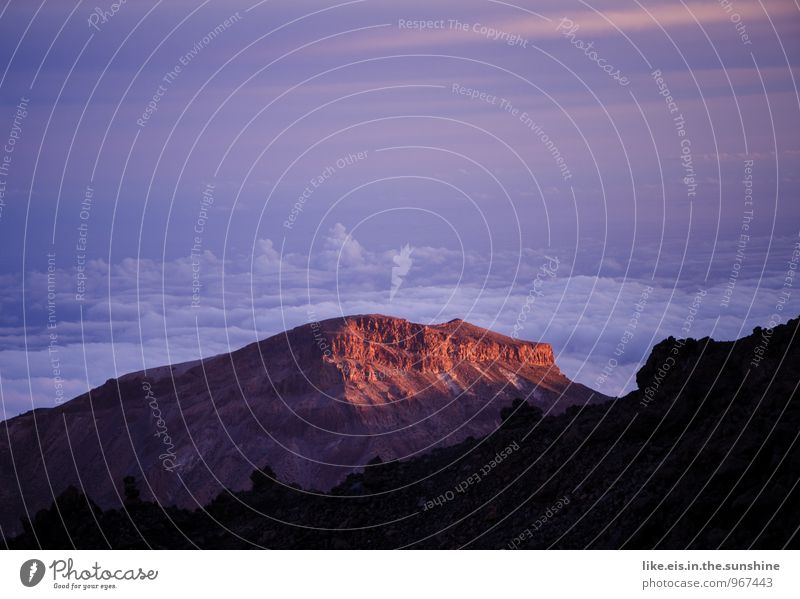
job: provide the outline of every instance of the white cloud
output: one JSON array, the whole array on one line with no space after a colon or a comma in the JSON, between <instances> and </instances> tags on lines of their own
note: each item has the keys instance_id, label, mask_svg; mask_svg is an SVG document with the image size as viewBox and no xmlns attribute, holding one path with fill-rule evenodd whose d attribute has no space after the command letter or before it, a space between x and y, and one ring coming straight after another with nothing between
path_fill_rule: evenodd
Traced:
<instances>
[{"instance_id":1,"label":"white cloud","mask_svg":"<svg viewBox=\"0 0 800 599\"><path fill-rule=\"evenodd\" d=\"M340 223L336 223L329 231L328 235L325 239L325 246L336 253L336 262L346 266L356 266L364 264L365 258L365 252L363 246L351 235L347 231L345 226Z\"/></svg>"}]
</instances>

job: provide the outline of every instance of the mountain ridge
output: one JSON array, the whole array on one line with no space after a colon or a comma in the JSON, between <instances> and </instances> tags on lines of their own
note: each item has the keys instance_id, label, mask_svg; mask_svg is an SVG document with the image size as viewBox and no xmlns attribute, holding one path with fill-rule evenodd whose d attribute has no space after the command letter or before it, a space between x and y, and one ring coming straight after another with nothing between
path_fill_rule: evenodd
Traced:
<instances>
[{"instance_id":1,"label":"mountain ridge","mask_svg":"<svg viewBox=\"0 0 800 599\"><path fill-rule=\"evenodd\" d=\"M326 492L377 455L388 461L405 459L473 437L485 436L500 425L500 409L520 395L547 413L560 413L569 406L608 399L566 378L556 367L550 345L518 340L457 320L430 326L381 315L360 315L306 324L215 357L123 375L55 408L39 410L5 421L6 434L0 443L0 526L13 531L24 509L40 509L71 484L87 490L103 508L120 505L119 481L130 474L144 479L143 498L193 508L208 502L223 487L241 491L250 484L250 472L268 461L282 482ZM19 473L23 496L15 485Z\"/></svg>"},{"instance_id":2,"label":"mountain ridge","mask_svg":"<svg viewBox=\"0 0 800 599\"><path fill-rule=\"evenodd\" d=\"M734 341L665 339L657 344L637 374L638 388L622 398L600 404L572 406L559 415L549 415L521 400L502 410L502 425L488 436L437 449L408 460L383 463L377 458L362 472L353 472L328 495L310 495L279 483L268 461L252 472L249 490L235 493L223 490L202 509L163 508L140 497L141 480L126 479L119 489L125 496L123 509L101 511L93 501L75 487L64 492L53 506L36 514L20 537L8 541L11 548L287 548L347 549L390 548L748 549L797 548L800 544L800 513L795 507L800 499L800 404L798 398L800 351L800 318ZM661 377L657 391L646 395L656 377ZM671 356L672 367L660 374Z\"/></svg>"}]
</instances>

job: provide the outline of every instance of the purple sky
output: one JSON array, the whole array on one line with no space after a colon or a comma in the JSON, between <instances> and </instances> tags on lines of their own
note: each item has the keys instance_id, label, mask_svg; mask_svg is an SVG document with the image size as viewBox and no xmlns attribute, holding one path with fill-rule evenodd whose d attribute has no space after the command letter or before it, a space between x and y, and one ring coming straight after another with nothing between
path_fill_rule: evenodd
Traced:
<instances>
[{"instance_id":1,"label":"purple sky","mask_svg":"<svg viewBox=\"0 0 800 599\"><path fill-rule=\"evenodd\" d=\"M797 93L800 11L794 2L583 2L411 1L127 2L113 14L111 2L10 1L0 6L0 281L0 418L57 402L57 381L68 398L123 372L215 354L310 320L360 312L380 312L426 322L460 317L510 335L525 309L520 337L552 342L564 373L610 395L630 388L636 368L659 339L680 333L698 290L706 291L688 335L734 339L777 316L780 322L800 313L800 294L786 276L800 233L800 98ZM412 247L410 266L393 291L392 270L404 245ZM529 293L547 257L559 258L559 269ZM634 331L625 331L644 292L648 296ZM615 355L619 364L604 381L597 378Z\"/></svg>"}]
</instances>

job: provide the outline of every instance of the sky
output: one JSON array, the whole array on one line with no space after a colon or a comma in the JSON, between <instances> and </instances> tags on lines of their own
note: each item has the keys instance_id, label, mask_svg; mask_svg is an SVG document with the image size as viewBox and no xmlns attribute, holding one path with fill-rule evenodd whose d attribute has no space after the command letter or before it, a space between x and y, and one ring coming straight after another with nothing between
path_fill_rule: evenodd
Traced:
<instances>
[{"instance_id":1,"label":"sky","mask_svg":"<svg viewBox=\"0 0 800 599\"><path fill-rule=\"evenodd\" d=\"M800 314L800 293L794 289L800 236L800 97L797 86L800 45L800 8L794 1L514 2L471 0L333 2L274 0L241 2L8 0L0 8L0 419L62 402L122 373L219 354L312 320L374 311L429 324L459 317L502 333L552 343L562 372L606 394L619 395L635 387L635 373L655 343L670 335L732 339Z\"/></svg>"}]
</instances>

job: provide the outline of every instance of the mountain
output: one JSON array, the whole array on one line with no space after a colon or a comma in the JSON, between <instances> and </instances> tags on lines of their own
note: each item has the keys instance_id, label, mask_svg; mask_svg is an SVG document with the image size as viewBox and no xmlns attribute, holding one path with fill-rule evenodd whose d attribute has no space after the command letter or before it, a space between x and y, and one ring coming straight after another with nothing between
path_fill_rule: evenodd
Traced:
<instances>
[{"instance_id":1,"label":"mountain","mask_svg":"<svg viewBox=\"0 0 800 599\"><path fill-rule=\"evenodd\" d=\"M558 548L761 549L800 548L800 403L797 392L800 381L800 318L771 329L758 329L743 339L728 342L669 338L656 345L637 375L638 388L625 397L603 403L574 406L559 414L545 416L539 408L518 400L501 411L502 425L487 436L436 449L408 460L382 463L376 459L362 471L352 473L327 495L312 494L277 483L267 463L253 472L248 490L232 493L223 491L203 509L163 508L139 497L140 481L130 478L124 482L125 509L101 510L77 488L67 489L49 509L38 512L23 535L8 541L11 548L282 548Z\"/></svg>"},{"instance_id":2,"label":"mountain","mask_svg":"<svg viewBox=\"0 0 800 599\"><path fill-rule=\"evenodd\" d=\"M326 492L378 456L384 461L404 459L493 432L500 423L500 410L518 396L547 413L558 414L570 407L609 399L567 379L556 367L551 345L518 340L457 320L435 325L423 325L381 315L361 315L307 324L221 356L124 375L55 408L38 409L4 422L0 445L0 524L7 535L20 531L20 518L44 507L69 486L82 490L103 508L118 507L122 501L121 481L128 475L142 479L142 499L189 508L205 505L223 489L237 491L249 488L251 472L268 463L281 482Z\"/></svg>"}]
</instances>

